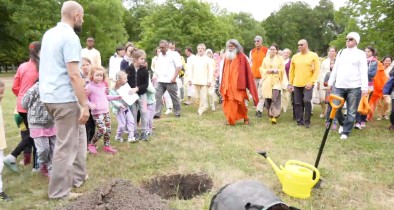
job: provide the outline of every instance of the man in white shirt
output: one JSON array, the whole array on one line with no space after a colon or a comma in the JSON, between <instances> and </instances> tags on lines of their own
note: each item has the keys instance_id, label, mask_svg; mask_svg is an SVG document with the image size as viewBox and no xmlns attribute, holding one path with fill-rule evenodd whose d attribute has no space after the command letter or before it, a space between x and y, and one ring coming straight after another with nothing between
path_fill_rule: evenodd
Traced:
<instances>
[{"instance_id":1,"label":"man in white shirt","mask_svg":"<svg viewBox=\"0 0 394 210\"><path fill-rule=\"evenodd\" d=\"M353 127L361 95L368 95L368 67L365 52L357 48L360 41L360 35L355 32L351 32L346 37L346 48L338 52L337 58L329 80L327 89L330 93L334 84L335 86L334 94L344 98L347 105L347 114L346 118L342 115L341 109L337 111L337 120L340 125L339 132L341 134L340 139L344 140L347 139Z\"/></svg>"},{"instance_id":2,"label":"man in white shirt","mask_svg":"<svg viewBox=\"0 0 394 210\"><path fill-rule=\"evenodd\" d=\"M199 44L197 48L198 52L198 56L195 56L194 61L190 67L189 72L189 82L188 80L189 86L193 85L196 92L195 97L200 99L199 103L198 114L201 116L203 112L208 109L207 98L207 92L208 88L212 85L211 83L213 79L213 73L212 64L210 58L205 55L205 51L206 49L205 44Z\"/></svg>"},{"instance_id":3,"label":"man in white shirt","mask_svg":"<svg viewBox=\"0 0 394 210\"><path fill-rule=\"evenodd\" d=\"M125 50L123 46L120 46L116 48L116 51L114 55L110 57L109 64L109 77L114 83L116 80L116 75L120 70L120 64L122 61L125 54Z\"/></svg>"},{"instance_id":4,"label":"man in white shirt","mask_svg":"<svg viewBox=\"0 0 394 210\"><path fill-rule=\"evenodd\" d=\"M156 71L155 73L157 77L156 98L156 113L154 118L160 118L161 114L162 102L162 98L165 91L168 91L172 100L175 114L175 117L180 117L180 111L181 109L180 104L180 100L177 94L178 89L177 85L176 80L180 71L182 67L181 59L179 53L172 51L168 49L168 42L165 40L160 40L159 47L162 53L158 55L156 66Z\"/></svg>"},{"instance_id":5,"label":"man in white shirt","mask_svg":"<svg viewBox=\"0 0 394 210\"><path fill-rule=\"evenodd\" d=\"M101 56L99 51L94 48L94 38L92 37L88 37L86 42L87 46L86 48L82 49L81 53L81 57L85 57L90 59L92 65L99 66L101 66Z\"/></svg>"}]
</instances>

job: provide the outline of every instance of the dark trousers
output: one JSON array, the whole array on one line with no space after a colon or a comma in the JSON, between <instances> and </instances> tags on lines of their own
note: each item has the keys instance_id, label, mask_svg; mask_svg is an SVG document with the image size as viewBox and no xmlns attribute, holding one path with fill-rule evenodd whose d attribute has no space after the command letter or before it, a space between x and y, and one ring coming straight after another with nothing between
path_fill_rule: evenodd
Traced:
<instances>
[{"instance_id":1,"label":"dark trousers","mask_svg":"<svg viewBox=\"0 0 394 210\"><path fill-rule=\"evenodd\" d=\"M337 88L334 90L334 94L343 98L344 98L345 101L347 105L347 113L346 117L344 117L342 112L342 108L340 108L337 112L336 117L340 125L343 126L343 130L342 134L349 135L351 131L353 128L356 117L358 106L360 102L361 94L361 88L345 89L341 88ZM339 102L333 101L337 103Z\"/></svg>"},{"instance_id":2,"label":"dark trousers","mask_svg":"<svg viewBox=\"0 0 394 210\"><path fill-rule=\"evenodd\" d=\"M296 120L295 113L295 108L294 95L294 91L292 91L291 94L291 102L293 114L293 120Z\"/></svg>"},{"instance_id":3,"label":"dark trousers","mask_svg":"<svg viewBox=\"0 0 394 210\"><path fill-rule=\"evenodd\" d=\"M313 85L312 87L309 91L304 87L294 87L294 104L295 116L297 123L297 124L302 125L306 124L309 125L310 123L312 108L311 99L312 101Z\"/></svg>"},{"instance_id":4,"label":"dark trousers","mask_svg":"<svg viewBox=\"0 0 394 210\"><path fill-rule=\"evenodd\" d=\"M26 154L32 153L31 152L32 150L31 149L33 148L33 168L38 168L38 160L36 148L34 142L34 141L30 136L29 128L28 126L27 113L20 113L19 111L19 115L22 117L23 123L24 123L27 130L25 131L21 131L21 136L22 138L20 142L17 146L10 154L16 158L22 153L22 151Z\"/></svg>"},{"instance_id":5,"label":"dark trousers","mask_svg":"<svg viewBox=\"0 0 394 210\"><path fill-rule=\"evenodd\" d=\"M177 95L177 89L178 91L177 83L166 83L158 82L156 88L156 95L155 93L156 101L156 105L155 116L161 117L161 110L163 102L162 101L162 97L165 91L167 90L170 96L173 103L173 105L174 111L176 116L180 116L181 107L180 104L180 100Z\"/></svg>"},{"instance_id":6,"label":"dark trousers","mask_svg":"<svg viewBox=\"0 0 394 210\"><path fill-rule=\"evenodd\" d=\"M89 109L89 114L90 114L89 118L86 124L85 124L87 139L87 143L90 144L93 137L95 133L95 128L96 128L94 120L90 110Z\"/></svg>"}]
</instances>

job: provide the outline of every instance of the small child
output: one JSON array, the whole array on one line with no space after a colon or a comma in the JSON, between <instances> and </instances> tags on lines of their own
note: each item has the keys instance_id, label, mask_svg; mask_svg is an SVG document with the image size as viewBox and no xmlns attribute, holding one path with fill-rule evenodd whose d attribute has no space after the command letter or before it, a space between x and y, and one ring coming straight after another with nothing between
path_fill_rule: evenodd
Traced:
<instances>
[{"instance_id":1,"label":"small child","mask_svg":"<svg viewBox=\"0 0 394 210\"><path fill-rule=\"evenodd\" d=\"M85 82L85 86L90 83L90 79L89 76L91 69L91 63L90 59L83 57L82 56L81 74ZM90 109L89 111L89 118L85 125L87 138L87 144L88 146L91 142L91 138L92 139L95 133L95 130L96 126Z\"/></svg>"},{"instance_id":2,"label":"small child","mask_svg":"<svg viewBox=\"0 0 394 210\"><path fill-rule=\"evenodd\" d=\"M114 139L120 142L124 142L122 135L125 132L129 133L128 134L128 142L131 143L136 141L135 137L134 136L135 127L134 122L134 118L127 104L122 100L112 100L111 103L111 109L114 114L117 117L118 125L117 133ZM127 83L127 75L124 71L120 71L116 73L115 78L115 84L114 88L110 89L109 94L113 96L119 96L117 92L118 89L122 86Z\"/></svg>"},{"instance_id":3,"label":"small child","mask_svg":"<svg viewBox=\"0 0 394 210\"><path fill-rule=\"evenodd\" d=\"M6 141L5 137L4 124L2 114L1 102L4 94L5 86L4 81L3 83L0 79L0 200L5 201L10 201L10 199L3 191L3 189L1 173L4 165L3 164L4 150L6 147Z\"/></svg>"},{"instance_id":4,"label":"small child","mask_svg":"<svg viewBox=\"0 0 394 210\"><path fill-rule=\"evenodd\" d=\"M50 176L52 159L56 138L56 130L54 125L54 121L53 117L49 114L44 105L40 100L39 89L39 82L37 81L25 94L22 100L22 105L24 109L28 110L28 124L30 131L30 135L34 140L37 149L38 163L40 171L44 176L48 177Z\"/></svg>"},{"instance_id":5,"label":"small child","mask_svg":"<svg viewBox=\"0 0 394 210\"><path fill-rule=\"evenodd\" d=\"M115 154L118 151L110 146L111 122L109 111L109 101L114 100L118 100L122 98L119 96L110 96L106 94L107 87L104 81L106 77L104 68L100 66L95 66L91 68L90 81L91 81L86 87L87 96L89 101L88 104L94 119L95 123L97 127L97 131L88 146L88 151L92 154L97 154L96 144L99 139L104 136L104 152Z\"/></svg>"},{"instance_id":6,"label":"small child","mask_svg":"<svg viewBox=\"0 0 394 210\"><path fill-rule=\"evenodd\" d=\"M148 136L152 136L153 134L153 120L155 113L156 104L156 100L155 95L156 91L151 81L149 79L149 83L146 95L147 97L147 130Z\"/></svg>"},{"instance_id":7,"label":"small child","mask_svg":"<svg viewBox=\"0 0 394 210\"><path fill-rule=\"evenodd\" d=\"M145 61L146 61L146 53L142 50L137 50L132 53L133 64L126 68L126 72L128 76L127 81L131 88L130 94L137 93L139 97L137 101L136 101L131 105L131 109L134 119L134 123L137 127L137 112L139 111L141 118L141 126L142 130L140 136L136 128L135 130L135 138L141 140L146 141L148 140L147 129L147 99L146 94L149 83L149 73L147 69Z\"/></svg>"}]
</instances>

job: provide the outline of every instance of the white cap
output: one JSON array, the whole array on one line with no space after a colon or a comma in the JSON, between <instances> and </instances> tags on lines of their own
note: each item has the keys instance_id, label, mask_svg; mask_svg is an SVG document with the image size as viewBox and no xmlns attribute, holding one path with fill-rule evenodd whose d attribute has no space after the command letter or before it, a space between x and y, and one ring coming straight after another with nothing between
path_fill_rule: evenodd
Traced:
<instances>
[{"instance_id":1,"label":"white cap","mask_svg":"<svg viewBox=\"0 0 394 210\"><path fill-rule=\"evenodd\" d=\"M357 44L357 46L360 42L360 35L356 32L351 32L346 36L349 37L354 38Z\"/></svg>"}]
</instances>

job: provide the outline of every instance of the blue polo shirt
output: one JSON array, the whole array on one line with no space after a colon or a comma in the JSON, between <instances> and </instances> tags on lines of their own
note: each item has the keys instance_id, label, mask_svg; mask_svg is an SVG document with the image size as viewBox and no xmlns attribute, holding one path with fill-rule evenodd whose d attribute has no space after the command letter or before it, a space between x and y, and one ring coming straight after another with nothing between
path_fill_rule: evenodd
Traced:
<instances>
[{"instance_id":1,"label":"blue polo shirt","mask_svg":"<svg viewBox=\"0 0 394 210\"><path fill-rule=\"evenodd\" d=\"M80 62L81 57L80 54L82 48L78 37L71 26L60 21L57 25L46 32L43 37L40 55L39 78L40 82L39 87L41 101L45 103L65 103L78 101L71 83L67 68L67 63L74 62Z\"/></svg>"}]
</instances>

